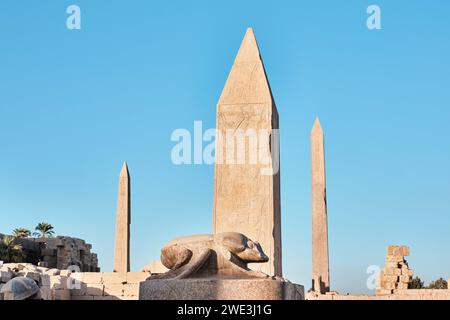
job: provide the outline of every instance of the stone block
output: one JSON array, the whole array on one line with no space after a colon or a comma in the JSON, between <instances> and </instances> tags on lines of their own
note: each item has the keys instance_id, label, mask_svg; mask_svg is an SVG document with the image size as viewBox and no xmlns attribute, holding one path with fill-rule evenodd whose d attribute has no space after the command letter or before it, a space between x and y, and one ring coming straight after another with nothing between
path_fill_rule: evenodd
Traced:
<instances>
[{"instance_id":1,"label":"stone block","mask_svg":"<svg viewBox=\"0 0 450 320\"><path fill-rule=\"evenodd\" d=\"M50 269L45 272L45 274L53 276L59 275L60 271L59 269L53 268L54 269Z\"/></svg>"},{"instance_id":2,"label":"stone block","mask_svg":"<svg viewBox=\"0 0 450 320\"><path fill-rule=\"evenodd\" d=\"M392 290L388 289L381 288L377 288L376 291L376 295L387 295L392 294Z\"/></svg>"},{"instance_id":3,"label":"stone block","mask_svg":"<svg viewBox=\"0 0 450 320\"><path fill-rule=\"evenodd\" d=\"M384 275L382 281L383 281L387 283L393 283L398 282L398 278L399 278L398 276L390 275Z\"/></svg>"},{"instance_id":4,"label":"stone block","mask_svg":"<svg viewBox=\"0 0 450 320\"><path fill-rule=\"evenodd\" d=\"M143 281L150 277L150 273L146 272L130 272L126 274L126 283L131 284L137 283L138 284Z\"/></svg>"},{"instance_id":5,"label":"stone block","mask_svg":"<svg viewBox=\"0 0 450 320\"><path fill-rule=\"evenodd\" d=\"M403 256L401 255L387 255L386 257L386 261L393 262L403 262L404 260Z\"/></svg>"},{"instance_id":6,"label":"stone block","mask_svg":"<svg viewBox=\"0 0 450 320\"><path fill-rule=\"evenodd\" d=\"M93 300L122 300L118 298L120 297L112 296L95 296L94 295Z\"/></svg>"},{"instance_id":7,"label":"stone block","mask_svg":"<svg viewBox=\"0 0 450 320\"><path fill-rule=\"evenodd\" d=\"M71 271L69 270L61 270L60 273L61 276L69 277L71 275Z\"/></svg>"},{"instance_id":8,"label":"stone block","mask_svg":"<svg viewBox=\"0 0 450 320\"><path fill-rule=\"evenodd\" d=\"M165 280L148 280L140 283L139 294L139 300L304 300L304 290L302 286L280 280L264 279L169 279Z\"/></svg>"},{"instance_id":9,"label":"stone block","mask_svg":"<svg viewBox=\"0 0 450 320\"><path fill-rule=\"evenodd\" d=\"M139 283L128 283L123 286L123 296L134 296L138 297L139 293Z\"/></svg>"},{"instance_id":10,"label":"stone block","mask_svg":"<svg viewBox=\"0 0 450 320\"><path fill-rule=\"evenodd\" d=\"M401 274L401 269L395 268L385 268L384 270L384 274L388 276L400 276Z\"/></svg>"},{"instance_id":11,"label":"stone block","mask_svg":"<svg viewBox=\"0 0 450 320\"><path fill-rule=\"evenodd\" d=\"M87 291L87 284L82 282L78 282L80 283L71 283L73 284L69 286L70 293L71 291L71 296L79 296L86 295Z\"/></svg>"},{"instance_id":12,"label":"stone block","mask_svg":"<svg viewBox=\"0 0 450 320\"><path fill-rule=\"evenodd\" d=\"M38 272L42 273L40 274L45 274L49 269L50 268L39 266L37 268Z\"/></svg>"},{"instance_id":13,"label":"stone block","mask_svg":"<svg viewBox=\"0 0 450 320\"><path fill-rule=\"evenodd\" d=\"M124 292L124 285L122 284L105 284L104 293L105 296L109 295L114 296L122 296Z\"/></svg>"},{"instance_id":14,"label":"stone block","mask_svg":"<svg viewBox=\"0 0 450 320\"><path fill-rule=\"evenodd\" d=\"M413 270L409 269L403 269L401 270L402 276L407 276L412 277L413 275Z\"/></svg>"},{"instance_id":15,"label":"stone block","mask_svg":"<svg viewBox=\"0 0 450 320\"><path fill-rule=\"evenodd\" d=\"M12 279L13 275L11 272L5 271L0 271L0 282L6 283L7 282Z\"/></svg>"},{"instance_id":16,"label":"stone block","mask_svg":"<svg viewBox=\"0 0 450 320\"><path fill-rule=\"evenodd\" d=\"M46 275L42 275L41 278L41 284L44 286L49 286L51 290L52 289L59 289L59 290L63 289L67 289L67 277L57 276Z\"/></svg>"},{"instance_id":17,"label":"stone block","mask_svg":"<svg viewBox=\"0 0 450 320\"><path fill-rule=\"evenodd\" d=\"M399 277L400 283L404 283L408 284L411 280L411 277L407 275L403 275Z\"/></svg>"},{"instance_id":18,"label":"stone block","mask_svg":"<svg viewBox=\"0 0 450 320\"><path fill-rule=\"evenodd\" d=\"M99 272L86 272L84 273L80 273L82 278L81 281L87 284L101 284L102 282L103 273Z\"/></svg>"},{"instance_id":19,"label":"stone block","mask_svg":"<svg viewBox=\"0 0 450 320\"><path fill-rule=\"evenodd\" d=\"M397 284L397 289L401 290L405 290L408 289L408 283L401 282Z\"/></svg>"},{"instance_id":20,"label":"stone block","mask_svg":"<svg viewBox=\"0 0 450 320\"><path fill-rule=\"evenodd\" d=\"M71 300L94 300L94 296L90 296L86 295L84 296L73 296L72 295Z\"/></svg>"},{"instance_id":21,"label":"stone block","mask_svg":"<svg viewBox=\"0 0 450 320\"><path fill-rule=\"evenodd\" d=\"M104 272L102 276L103 282L105 284L122 284L127 282L127 273L108 272Z\"/></svg>"},{"instance_id":22,"label":"stone block","mask_svg":"<svg viewBox=\"0 0 450 320\"><path fill-rule=\"evenodd\" d=\"M49 286L42 286L40 287L41 295L42 299L45 300L51 300L53 299L52 295L52 291Z\"/></svg>"},{"instance_id":23,"label":"stone block","mask_svg":"<svg viewBox=\"0 0 450 320\"><path fill-rule=\"evenodd\" d=\"M66 289L62 290L53 290L53 300L70 300L71 298L70 291Z\"/></svg>"},{"instance_id":24,"label":"stone block","mask_svg":"<svg viewBox=\"0 0 450 320\"><path fill-rule=\"evenodd\" d=\"M96 296L100 296L104 295L104 285L102 284L86 284L87 286L86 291L86 295Z\"/></svg>"},{"instance_id":25,"label":"stone block","mask_svg":"<svg viewBox=\"0 0 450 320\"><path fill-rule=\"evenodd\" d=\"M21 276L29 278L37 282L39 282L41 277L41 274L39 272L27 271L24 270L17 273L16 276Z\"/></svg>"},{"instance_id":26,"label":"stone block","mask_svg":"<svg viewBox=\"0 0 450 320\"><path fill-rule=\"evenodd\" d=\"M399 266L398 262L394 261L386 261L385 267L388 268L399 268Z\"/></svg>"}]
</instances>

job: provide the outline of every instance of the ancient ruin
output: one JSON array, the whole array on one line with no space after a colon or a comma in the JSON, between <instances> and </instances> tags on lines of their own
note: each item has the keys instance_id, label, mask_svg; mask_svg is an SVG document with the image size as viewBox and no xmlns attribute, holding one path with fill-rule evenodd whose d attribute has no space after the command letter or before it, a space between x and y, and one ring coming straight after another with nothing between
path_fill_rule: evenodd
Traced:
<instances>
[{"instance_id":1,"label":"ancient ruin","mask_svg":"<svg viewBox=\"0 0 450 320\"><path fill-rule=\"evenodd\" d=\"M131 217L130 182L130 178L127 164L125 161L120 172L119 183L118 200L116 222L116 232L114 256L114 271L117 272L125 273L130 271L130 229Z\"/></svg>"},{"instance_id":2,"label":"ancient ruin","mask_svg":"<svg viewBox=\"0 0 450 320\"><path fill-rule=\"evenodd\" d=\"M217 131L223 139L216 139L216 157L214 187L213 233L230 232L239 232L259 242L269 257L269 262L251 266L256 270L278 276L282 276L281 248L280 184L279 163L278 124L278 113L253 31L250 27L245 35L217 105ZM257 137L259 145L251 149L254 145L250 142L246 145L246 136L262 135ZM264 161L250 160L261 151ZM239 142L235 153L235 140L243 139L243 145ZM238 150L241 145L246 150Z\"/></svg>"},{"instance_id":3,"label":"ancient ruin","mask_svg":"<svg viewBox=\"0 0 450 320\"><path fill-rule=\"evenodd\" d=\"M311 131L312 250L312 290L305 295L303 286L292 283L282 276L278 114L253 31L248 29L243 40L217 106L217 131L214 188L213 233L176 238L162 247L160 259L147 265L139 272L130 272L130 238L131 204L130 176L126 162L122 167L119 179L116 219L116 234L114 246L114 272L100 272L97 255L91 252L92 246L81 239L61 236L48 238L16 238L15 241L21 245L27 261L22 263L0 263L0 300L17 298L9 293L12 278L18 282L31 283L35 291L37 285L44 300L210 300L215 299L236 300L399 300L450 299L450 289L409 289L413 274L405 258L409 253L408 246L388 246L385 265L380 274L375 295L360 295L340 294L330 289L324 135L318 117ZM256 148L252 141L254 131L258 133ZM257 161L251 157L258 153ZM243 144L246 149L238 151Z\"/></svg>"},{"instance_id":4,"label":"ancient ruin","mask_svg":"<svg viewBox=\"0 0 450 320\"><path fill-rule=\"evenodd\" d=\"M312 195L312 283L312 287L314 291L322 294L330 290L328 249L328 237L327 214L326 185L324 147L324 135L318 118L317 117L311 132L311 165Z\"/></svg>"},{"instance_id":5,"label":"ancient ruin","mask_svg":"<svg viewBox=\"0 0 450 320\"><path fill-rule=\"evenodd\" d=\"M408 289L408 284L412 281L413 272L408 266L405 256L409 256L409 248L406 246L388 246L387 248L386 263L384 268L381 272L379 278L379 285L376 290L376 294L379 295L391 294L398 290L404 290Z\"/></svg>"},{"instance_id":6,"label":"ancient ruin","mask_svg":"<svg viewBox=\"0 0 450 320\"><path fill-rule=\"evenodd\" d=\"M98 262L98 258L96 253L91 252L92 246L81 239L65 236L58 236L56 237L30 238L16 238L15 242L20 244L25 255L24 262L49 268L55 268L63 270L72 267L77 267L82 272L99 272ZM5 235L0 234L0 241Z\"/></svg>"}]
</instances>

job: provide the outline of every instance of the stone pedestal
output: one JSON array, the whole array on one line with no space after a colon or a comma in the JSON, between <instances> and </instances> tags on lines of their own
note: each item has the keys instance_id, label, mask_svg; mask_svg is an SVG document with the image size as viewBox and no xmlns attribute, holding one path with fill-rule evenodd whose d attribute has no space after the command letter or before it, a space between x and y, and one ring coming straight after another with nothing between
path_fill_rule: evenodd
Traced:
<instances>
[{"instance_id":1,"label":"stone pedestal","mask_svg":"<svg viewBox=\"0 0 450 320\"><path fill-rule=\"evenodd\" d=\"M170 279L158 280L154 279L145 281L140 283L139 296L139 300L304 300L304 288L303 286L280 280L264 279Z\"/></svg>"}]
</instances>

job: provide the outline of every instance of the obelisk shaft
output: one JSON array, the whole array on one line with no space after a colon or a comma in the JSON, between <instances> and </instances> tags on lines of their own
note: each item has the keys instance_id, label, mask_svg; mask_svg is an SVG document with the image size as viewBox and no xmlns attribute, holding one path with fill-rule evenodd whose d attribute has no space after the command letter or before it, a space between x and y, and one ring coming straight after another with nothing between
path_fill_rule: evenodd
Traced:
<instances>
[{"instance_id":1,"label":"obelisk shaft","mask_svg":"<svg viewBox=\"0 0 450 320\"><path fill-rule=\"evenodd\" d=\"M324 135L318 119L317 118L311 133L311 156L312 190L312 269L313 291L323 293L328 292L330 288L329 277L328 237L327 224L326 182L325 171L324 144Z\"/></svg>"},{"instance_id":2,"label":"obelisk shaft","mask_svg":"<svg viewBox=\"0 0 450 320\"><path fill-rule=\"evenodd\" d=\"M131 214L130 191L130 178L127 165L125 162L122 167L119 179L118 202L117 208L116 225L115 250L114 257L114 272L126 273L130 271L130 234Z\"/></svg>"},{"instance_id":3,"label":"obelisk shaft","mask_svg":"<svg viewBox=\"0 0 450 320\"><path fill-rule=\"evenodd\" d=\"M258 264L251 264L249 268L262 271L270 275L282 276L281 251L280 192L278 126L278 115L256 41L252 29L248 29L243 40L217 105L217 131L223 139L216 139L216 155L214 187L213 232L241 232L252 240L260 242L262 248L269 258L269 262ZM258 147L252 149L249 136L253 133L257 133ZM238 161L238 149L245 145L244 157ZM242 145L237 143L238 135L243 136ZM261 155L270 161L261 161ZM219 161L219 154L223 155Z\"/></svg>"}]
</instances>

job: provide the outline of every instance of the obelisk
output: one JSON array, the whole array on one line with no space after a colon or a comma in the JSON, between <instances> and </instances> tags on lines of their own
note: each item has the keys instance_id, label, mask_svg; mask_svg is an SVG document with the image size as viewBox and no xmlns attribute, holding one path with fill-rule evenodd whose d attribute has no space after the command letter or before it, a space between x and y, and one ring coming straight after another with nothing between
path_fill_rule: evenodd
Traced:
<instances>
[{"instance_id":1,"label":"obelisk","mask_svg":"<svg viewBox=\"0 0 450 320\"><path fill-rule=\"evenodd\" d=\"M322 294L330 290L329 273L328 239L327 216L326 187L324 148L324 135L318 118L317 117L311 132L311 164L312 186L312 278L313 282L312 286L314 291Z\"/></svg>"},{"instance_id":2,"label":"obelisk","mask_svg":"<svg viewBox=\"0 0 450 320\"><path fill-rule=\"evenodd\" d=\"M116 220L116 233L115 242L114 265L114 272L126 273L130 271L130 232L131 214L130 191L130 178L128 168L125 161L121 170L119 179L118 200Z\"/></svg>"},{"instance_id":3,"label":"obelisk","mask_svg":"<svg viewBox=\"0 0 450 320\"><path fill-rule=\"evenodd\" d=\"M281 242L280 193L278 113L253 31L250 27L246 32L219 100L217 107L216 127L218 136L223 138L216 138L216 155L214 187L213 232L239 232L260 243L269 258L269 262L250 265L252 269L261 271L271 275L282 276ZM238 149L242 146L246 147L240 159ZM257 143L249 143L251 139L255 142L255 132L258 136Z\"/></svg>"}]
</instances>

